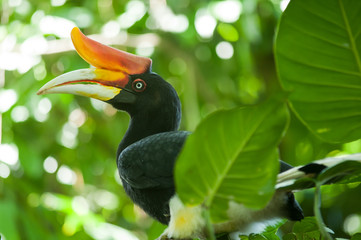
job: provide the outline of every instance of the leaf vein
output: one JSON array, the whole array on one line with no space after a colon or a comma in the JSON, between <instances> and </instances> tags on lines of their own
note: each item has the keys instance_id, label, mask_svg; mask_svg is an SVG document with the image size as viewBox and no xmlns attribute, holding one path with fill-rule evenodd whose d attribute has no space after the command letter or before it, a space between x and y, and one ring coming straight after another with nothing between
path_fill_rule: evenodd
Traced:
<instances>
[{"instance_id":1,"label":"leaf vein","mask_svg":"<svg viewBox=\"0 0 361 240\"><path fill-rule=\"evenodd\" d=\"M210 147L209 144L205 144L205 149L206 153L209 157L211 166L215 172L218 177L219 173L217 166L216 168L216 162L215 164L212 152L209 147Z\"/></svg>"},{"instance_id":2,"label":"leaf vein","mask_svg":"<svg viewBox=\"0 0 361 240\"><path fill-rule=\"evenodd\" d=\"M210 207L212 203L216 194L217 194L222 183L229 172L231 168L236 161L238 155L240 154L244 147L249 141L252 137L253 135L262 123L268 114L268 110L267 112L263 112L263 116L257 119L256 123L254 125L253 129L251 129L245 137L243 143L235 153L232 157L231 159L226 165L220 176L217 178L219 179L216 183L214 187L211 191L209 195L209 198L207 199L206 206Z\"/></svg>"},{"instance_id":3,"label":"leaf vein","mask_svg":"<svg viewBox=\"0 0 361 240\"><path fill-rule=\"evenodd\" d=\"M329 99L311 100L308 98L307 98L303 100L299 99L294 99L290 100L293 102L306 103L336 103L344 101L346 102L349 101L360 101L361 103L361 97L360 99L354 98L347 98Z\"/></svg>"},{"instance_id":4,"label":"leaf vein","mask_svg":"<svg viewBox=\"0 0 361 240\"><path fill-rule=\"evenodd\" d=\"M344 6L341 0L338 0L339 3L342 15L346 29L348 34L349 40L351 44L351 49L354 55L360 74L361 74L361 62L359 54L356 46L355 39L352 32L344 7Z\"/></svg>"},{"instance_id":5,"label":"leaf vein","mask_svg":"<svg viewBox=\"0 0 361 240\"><path fill-rule=\"evenodd\" d=\"M299 60L297 60L288 56L284 53L280 52L278 53L287 59L293 62L304 65L305 66L311 67L313 68L327 70L327 71L340 73L350 75L361 77L361 72L359 73L360 72L344 71L346 70L332 68L325 66L318 65L312 64L309 62L303 62Z\"/></svg>"},{"instance_id":6,"label":"leaf vein","mask_svg":"<svg viewBox=\"0 0 361 240\"><path fill-rule=\"evenodd\" d=\"M361 86L357 85L349 85L341 84L329 83L317 82L299 81L297 79L293 78L288 78L288 81L291 82L298 84L309 85L313 86L328 87L333 87L349 89L357 89L361 90Z\"/></svg>"},{"instance_id":7,"label":"leaf vein","mask_svg":"<svg viewBox=\"0 0 361 240\"><path fill-rule=\"evenodd\" d=\"M232 175L228 175L224 178L228 179L232 179L245 180L258 179L264 175L263 173L261 174L257 174L259 175L253 174L251 177L250 175L246 176Z\"/></svg>"},{"instance_id":8,"label":"leaf vein","mask_svg":"<svg viewBox=\"0 0 361 240\"><path fill-rule=\"evenodd\" d=\"M360 117L361 117L361 112L357 112L356 114L343 115L341 116L339 115L321 119L307 119L308 122L319 122L328 121L343 120L351 118Z\"/></svg>"},{"instance_id":9,"label":"leaf vein","mask_svg":"<svg viewBox=\"0 0 361 240\"><path fill-rule=\"evenodd\" d=\"M357 130L357 131L361 131L359 129L361 126L361 121L357 124L356 124L349 128L349 131L347 131L347 135L349 135L353 133L353 132Z\"/></svg>"},{"instance_id":10,"label":"leaf vein","mask_svg":"<svg viewBox=\"0 0 361 240\"><path fill-rule=\"evenodd\" d=\"M215 196L217 198L225 199L226 200L230 200L230 197L226 195L220 193L216 193Z\"/></svg>"},{"instance_id":11,"label":"leaf vein","mask_svg":"<svg viewBox=\"0 0 361 240\"><path fill-rule=\"evenodd\" d=\"M304 29L294 26L296 25L289 24L290 27L293 28L298 31L304 34L314 38L322 41L325 42L329 43L337 47L345 49L350 50L350 48L341 44L334 42L329 39L323 38L320 36L304 30ZM343 35L342 37L344 37Z\"/></svg>"},{"instance_id":12,"label":"leaf vein","mask_svg":"<svg viewBox=\"0 0 361 240\"><path fill-rule=\"evenodd\" d=\"M359 36L360 38L361 34L361 27L357 33L356 33L354 37L355 38L355 42L358 38Z\"/></svg>"},{"instance_id":13,"label":"leaf vein","mask_svg":"<svg viewBox=\"0 0 361 240\"><path fill-rule=\"evenodd\" d=\"M187 187L188 187L192 188L194 193L196 193L199 197L203 198L204 197L204 193L202 191L201 192L197 186L196 188L196 185L192 183L188 184L187 183Z\"/></svg>"},{"instance_id":14,"label":"leaf vein","mask_svg":"<svg viewBox=\"0 0 361 240\"><path fill-rule=\"evenodd\" d=\"M344 30L346 30L342 24L340 24L337 22L331 21L334 19L329 19L320 14L317 13L319 12L315 12L310 9L305 7L306 6L303 6L305 11L306 11L315 16L327 22L335 25L339 27Z\"/></svg>"}]
</instances>

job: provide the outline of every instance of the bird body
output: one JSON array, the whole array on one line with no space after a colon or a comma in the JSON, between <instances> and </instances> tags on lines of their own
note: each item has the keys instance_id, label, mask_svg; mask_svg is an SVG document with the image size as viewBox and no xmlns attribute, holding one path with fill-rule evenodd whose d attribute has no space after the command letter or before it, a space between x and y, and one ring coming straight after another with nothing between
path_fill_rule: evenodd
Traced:
<instances>
[{"instance_id":1,"label":"bird body","mask_svg":"<svg viewBox=\"0 0 361 240\"><path fill-rule=\"evenodd\" d=\"M117 109L128 112L131 117L130 125L118 148L117 155L117 166L125 191L134 203L138 205L151 216L160 222L169 226L162 236L166 238L205 238L205 223L200 206L184 206L176 194L174 182L174 166L177 158L190 132L178 131L181 115L181 105L177 94L173 87L159 76L151 71L151 59L137 56L114 49L96 42L83 35L78 28L74 28L71 35L75 48L80 55L95 68L77 70L60 76L47 83L39 90L38 94L57 93L68 93L91 97L107 102ZM260 210L248 209L239 203L231 202L227 211L229 220L221 223L214 223L215 232L233 232L248 226L251 222L270 220L283 217L293 220L299 220L303 218L303 214L291 191L278 191L266 207ZM281 172L292 167L280 161Z\"/></svg>"},{"instance_id":2,"label":"bird body","mask_svg":"<svg viewBox=\"0 0 361 240\"><path fill-rule=\"evenodd\" d=\"M191 133L183 131L174 131L155 134L142 139L134 143L126 148L119 154L117 162L119 173L125 190L132 200L149 214L160 222L167 225L170 220L169 205L169 200L175 193L173 174L174 165L178 154L180 152L187 137Z\"/></svg>"}]
</instances>

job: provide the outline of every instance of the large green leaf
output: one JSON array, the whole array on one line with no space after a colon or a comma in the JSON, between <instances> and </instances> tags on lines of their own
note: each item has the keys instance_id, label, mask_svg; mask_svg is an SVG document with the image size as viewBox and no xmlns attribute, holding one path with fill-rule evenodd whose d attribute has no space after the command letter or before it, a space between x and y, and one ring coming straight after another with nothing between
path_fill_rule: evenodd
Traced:
<instances>
[{"instance_id":1,"label":"large green leaf","mask_svg":"<svg viewBox=\"0 0 361 240\"><path fill-rule=\"evenodd\" d=\"M183 202L189 205L196 205L203 204L210 209L212 221L220 221L228 219L226 213L230 201L235 201L251 208L259 208L264 207L273 195L276 176L279 168L277 146L282 136L288 121L288 112L284 103L274 102L269 101L261 105L220 111L213 114L204 120L192 135L190 135L177 162L175 176L177 192Z\"/></svg>"},{"instance_id":2,"label":"large green leaf","mask_svg":"<svg viewBox=\"0 0 361 240\"><path fill-rule=\"evenodd\" d=\"M361 0L292 0L283 14L278 31L275 50L277 66L280 80L284 88L291 93L289 97L291 107L303 122L317 135L330 142L346 142L361 138L361 59L360 55L361 49Z\"/></svg>"}]
</instances>

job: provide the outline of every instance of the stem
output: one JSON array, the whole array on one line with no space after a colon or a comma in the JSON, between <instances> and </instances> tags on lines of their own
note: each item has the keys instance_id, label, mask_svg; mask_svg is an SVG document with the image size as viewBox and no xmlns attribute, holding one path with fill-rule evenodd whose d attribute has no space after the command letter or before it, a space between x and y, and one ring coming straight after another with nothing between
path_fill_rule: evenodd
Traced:
<instances>
[{"instance_id":1,"label":"stem","mask_svg":"<svg viewBox=\"0 0 361 240\"><path fill-rule=\"evenodd\" d=\"M205 221L206 222L205 231L206 238L209 240L216 240L213 226L211 222L209 210L208 208L203 206L202 209L202 214L203 218Z\"/></svg>"},{"instance_id":2,"label":"stem","mask_svg":"<svg viewBox=\"0 0 361 240\"><path fill-rule=\"evenodd\" d=\"M327 240L332 240L332 238L328 231L326 230L326 226L323 220L321 212L321 187L322 183L316 182L315 190L314 207L314 216L315 214L317 224L322 236Z\"/></svg>"}]
</instances>

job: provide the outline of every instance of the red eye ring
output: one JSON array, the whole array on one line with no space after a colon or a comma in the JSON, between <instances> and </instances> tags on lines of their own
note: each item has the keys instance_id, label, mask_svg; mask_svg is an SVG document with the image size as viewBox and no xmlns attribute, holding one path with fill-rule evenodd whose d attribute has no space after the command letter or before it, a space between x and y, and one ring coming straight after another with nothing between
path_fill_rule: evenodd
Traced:
<instances>
[{"instance_id":1,"label":"red eye ring","mask_svg":"<svg viewBox=\"0 0 361 240\"><path fill-rule=\"evenodd\" d=\"M144 80L140 79L137 79L133 81L132 86L133 90L137 92L143 92L146 88L146 84Z\"/></svg>"}]
</instances>

